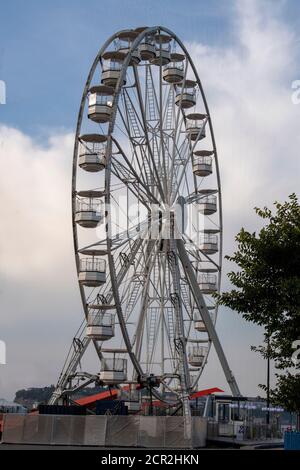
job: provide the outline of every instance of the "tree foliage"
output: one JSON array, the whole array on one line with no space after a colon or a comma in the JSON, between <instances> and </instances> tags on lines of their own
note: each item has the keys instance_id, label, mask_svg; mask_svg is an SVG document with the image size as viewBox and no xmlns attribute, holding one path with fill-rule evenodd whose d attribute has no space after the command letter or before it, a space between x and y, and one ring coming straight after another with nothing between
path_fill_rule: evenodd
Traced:
<instances>
[{"instance_id":1,"label":"tree foliage","mask_svg":"<svg viewBox=\"0 0 300 470\"><path fill-rule=\"evenodd\" d=\"M256 208L256 212L264 224L263 228L257 233L251 233L242 228L236 237L237 248L232 256L227 256L227 259L236 264L238 269L227 274L234 287L233 289L218 296L218 302L242 314L245 319L265 327L265 336L269 338L270 344L269 351L264 344L257 348L264 357L268 355L275 360L275 368L282 369L294 366L292 359L294 341L300 338L300 207L296 195L292 194L285 203L274 202L275 212L266 207L262 209ZM286 391L299 386L300 375L289 373L278 377L277 392L281 389Z\"/></svg>"}]
</instances>

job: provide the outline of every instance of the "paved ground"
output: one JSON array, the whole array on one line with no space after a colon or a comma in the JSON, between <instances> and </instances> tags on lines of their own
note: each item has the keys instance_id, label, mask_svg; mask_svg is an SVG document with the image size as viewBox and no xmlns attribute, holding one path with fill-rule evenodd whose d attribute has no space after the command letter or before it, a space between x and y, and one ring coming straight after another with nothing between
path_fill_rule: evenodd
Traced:
<instances>
[{"instance_id":1,"label":"paved ground","mask_svg":"<svg viewBox=\"0 0 300 470\"><path fill-rule=\"evenodd\" d=\"M229 437L215 437L209 439L209 444L215 447L215 446L224 448L225 447L230 447L230 446L238 448L253 448L257 449L276 448L283 448L283 439L254 440L241 440L233 439Z\"/></svg>"},{"instance_id":2,"label":"paved ground","mask_svg":"<svg viewBox=\"0 0 300 470\"><path fill-rule=\"evenodd\" d=\"M132 451L133 450L138 452L139 450L144 451L148 449L140 448L133 447L135 448L128 448L120 447L122 448L113 447L109 448L80 446L62 446L32 445L0 444L0 450L92 450L100 452L104 450L121 450L125 451L128 450ZM172 450L173 449L151 448L150 450L155 450L163 452L164 451ZM216 448L212 449L204 448L206 449L193 449L196 450L217 450ZM176 449L178 452L186 450L192 450L190 449Z\"/></svg>"},{"instance_id":3,"label":"paved ground","mask_svg":"<svg viewBox=\"0 0 300 470\"><path fill-rule=\"evenodd\" d=\"M96 447L76 446L54 446L48 445L50 446L44 445L29 445L23 444L25 445L7 444L0 444L0 451L3 450L93 450L100 451L101 449Z\"/></svg>"},{"instance_id":4,"label":"paved ground","mask_svg":"<svg viewBox=\"0 0 300 470\"><path fill-rule=\"evenodd\" d=\"M129 448L119 448L115 447L111 448L91 447L83 446L65 446L29 445L1 444L0 442L0 451L3 450L91 450L100 452L104 450L133 450L137 451L141 450L144 451L147 449ZM226 449L231 450L256 450L260 449L269 450L283 450L283 446L273 445L270 443L266 444L256 445L250 445L244 446L239 449L238 447L231 447L227 446ZM213 450L224 450L224 447L219 447L215 446L210 448L198 449L193 450ZM166 451L169 449L152 449L150 450ZM188 449L175 449L179 451L181 450L190 450Z\"/></svg>"}]
</instances>

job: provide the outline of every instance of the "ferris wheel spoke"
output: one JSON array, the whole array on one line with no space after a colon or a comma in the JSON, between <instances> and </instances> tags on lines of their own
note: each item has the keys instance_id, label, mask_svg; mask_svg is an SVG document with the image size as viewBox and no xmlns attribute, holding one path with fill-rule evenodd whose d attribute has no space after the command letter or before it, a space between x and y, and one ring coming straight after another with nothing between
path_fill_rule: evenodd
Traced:
<instances>
[{"instance_id":1,"label":"ferris wheel spoke","mask_svg":"<svg viewBox=\"0 0 300 470\"><path fill-rule=\"evenodd\" d=\"M169 192L171 192L171 190L173 182L173 169L175 158L175 153L178 145L178 141L180 137L182 126L184 122L184 113L182 107L182 101L183 91L184 89L182 85L181 92L181 97L175 117L174 127L173 142L173 148L172 163L170 171L171 178L170 179L170 185ZM183 79L183 83L185 83L187 75L188 69L188 61L186 61ZM180 120L181 117L181 122Z\"/></svg>"},{"instance_id":2,"label":"ferris wheel spoke","mask_svg":"<svg viewBox=\"0 0 300 470\"><path fill-rule=\"evenodd\" d=\"M195 146L197 143L201 132L199 132L199 134L198 139L195 140L189 153L188 152L188 157L185 162L183 168L176 185L174 194L172 200L172 204L175 200L177 195L183 178L184 178L186 169L188 164L190 161L192 157Z\"/></svg>"},{"instance_id":3,"label":"ferris wheel spoke","mask_svg":"<svg viewBox=\"0 0 300 470\"><path fill-rule=\"evenodd\" d=\"M150 183L147 177L147 172L145 173L140 163L140 159L136 149L139 149L141 154L145 145L145 140L144 133L142 134L138 123L136 119L136 112L135 108L131 109L130 118L129 116L128 109L122 110L119 105L118 109L120 116L126 131L125 135L129 138L130 143L132 152L132 157L131 161L132 165L136 164L138 168L138 172L143 181L146 186ZM147 163L150 173L152 173L150 162L148 155L143 155ZM131 106L131 100L130 102L130 108ZM136 138L139 137L139 140ZM153 177L153 175L150 176Z\"/></svg>"},{"instance_id":4,"label":"ferris wheel spoke","mask_svg":"<svg viewBox=\"0 0 300 470\"><path fill-rule=\"evenodd\" d=\"M159 124L160 146L159 153L160 159L159 159L162 170L162 173L164 185L164 193L168 196L168 178L166 165L165 152L164 142L163 123L163 86L162 67L159 67ZM161 51L161 42L160 44L160 53Z\"/></svg>"},{"instance_id":5,"label":"ferris wheel spoke","mask_svg":"<svg viewBox=\"0 0 300 470\"><path fill-rule=\"evenodd\" d=\"M136 172L119 146L120 152L125 161L126 166L114 157L112 160L112 174L120 180L137 199L140 199L144 206L148 208L148 201L147 196L150 197L150 201L156 202L154 197L149 190L147 186Z\"/></svg>"},{"instance_id":6,"label":"ferris wheel spoke","mask_svg":"<svg viewBox=\"0 0 300 470\"><path fill-rule=\"evenodd\" d=\"M155 86L153 74L151 66L148 64L146 65L145 88L145 116L148 123L155 123L157 127L157 123L159 114L159 105L156 88Z\"/></svg>"},{"instance_id":7,"label":"ferris wheel spoke","mask_svg":"<svg viewBox=\"0 0 300 470\"><path fill-rule=\"evenodd\" d=\"M144 283L142 291L140 306L140 312L138 321L134 337L135 349L135 354L138 360L141 361L142 343L143 337L146 317L148 305L150 300L149 297L149 288L152 270L155 263L156 257L157 247L160 240L156 240L155 243L151 243L150 252L147 258L147 261L145 265L143 274L144 278Z\"/></svg>"},{"instance_id":8,"label":"ferris wheel spoke","mask_svg":"<svg viewBox=\"0 0 300 470\"><path fill-rule=\"evenodd\" d=\"M148 228L148 220L143 221L138 223L132 226L130 230L126 230L119 232L115 235L111 237L111 241L112 245L111 251L114 251L118 249L133 240L140 237L142 240L143 236L141 234L145 233L146 235ZM107 251L107 237L91 244L84 246L78 250L79 253L95 247L103 247L103 255L105 255ZM137 230L140 229L140 231Z\"/></svg>"},{"instance_id":9,"label":"ferris wheel spoke","mask_svg":"<svg viewBox=\"0 0 300 470\"><path fill-rule=\"evenodd\" d=\"M126 124L127 122L126 128L129 138L133 140L136 145L140 144L144 139L145 131L143 122L139 114L136 109L128 91L128 89L124 89L122 93L124 114L121 115L124 116L125 114ZM123 120L124 123L124 117Z\"/></svg>"},{"instance_id":10,"label":"ferris wheel spoke","mask_svg":"<svg viewBox=\"0 0 300 470\"><path fill-rule=\"evenodd\" d=\"M126 119L123 112L119 105L118 109L119 113L120 116L126 131L123 131L117 123L116 122L116 126L129 140L132 153L131 163L133 167L136 163L138 175L142 178L143 182L147 185L148 182L146 178L145 180L145 175L143 172L143 170L138 153L137 154L137 149L141 149L143 148L143 144L142 142L138 144L132 138L130 130L128 126L128 123L126 123ZM149 162L147 159L147 163L149 164Z\"/></svg>"},{"instance_id":11,"label":"ferris wheel spoke","mask_svg":"<svg viewBox=\"0 0 300 470\"><path fill-rule=\"evenodd\" d=\"M153 171L155 179L155 183L157 184L157 188L162 199L164 202L165 198L164 191L161 182L157 166L157 162L155 162L153 151L150 144L146 116L141 87L139 75L136 67L134 64L133 68L138 99L142 118L145 137L148 152L152 166Z\"/></svg>"},{"instance_id":12,"label":"ferris wheel spoke","mask_svg":"<svg viewBox=\"0 0 300 470\"><path fill-rule=\"evenodd\" d=\"M182 178L185 177L186 179L186 168L190 160L190 154L188 150L188 142L184 141L180 150L179 156L180 162L183 163L179 166L174 163L172 166L172 171L170 179L170 192L171 206L175 201L178 193L182 182ZM180 175L180 166L183 166L183 168Z\"/></svg>"},{"instance_id":13,"label":"ferris wheel spoke","mask_svg":"<svg viewBox=\"0 0 300 470\"><path fill-rule=\"evenodd\" d=\"M145 192L140 188L139 183L130 178L130 174L125 166L118 161L112 161L111 173L119 179L119 180L123 182L124 186L128 188L128 189L133 195L139 201L149 210L148 199L144 196L146 196Z\"/></svg>"},{"instance_id":14,"label":"ferris wheel spoke","mask_svg":"<svg viewBox=\"0 0 300 470\"><path fill-rule=\"evenodd\" d=\"M124 167L129 173L132 177L134 179L135 179L144 190L146 194L151 198L149 199L156 203L160 202L158 200L149 189L148 185L147 184L147 179L145 182L143 171L139 161L139 159L135 151L135 161L136 159L139 165L139 168L138 173L135 169L132 163L130 163L129 159L124 151L118 141L114 140L116 141L114 141L119 151L124 159L127 166L128 166L128 170ZM141 146L142 150L143 146Z\"/></svg>"},{"instance_id":15,"label":"ferris wheel spoke","mask_svg":"<svg viewBox=\"0 0 300 470\"><path fill-rule=\"evenodd\" d=\"M126 118L120 107L119 108L119 112L121 117L129 139L130 141L134 159L132 162L136 164L139 169L139 177L143 182L145 187L150 188L148 187L154 186L159 187L160 182L157 176L157 170L153 162L154 160L152 155L152 151L151 147L149 153L149 146L147 130L143 130L144 134L140 135L140 139L138 142L135 135L133 136L128 123L126 123ZM147 165L145 172L140 164L140 159L137 150L138 148L142 158ZM140 133L140 131L135 131L135 134ZM134 128L137 129L137 124L135 124ZM153 194L152 197L153 200Z\"/></svg>"},{"instance_id":16,"label":"ferris wheel spoke","mask_svg":"<svg viewBox=\"0 0 300 470\"><path fill-rule=\"evenodd\" d=\"M176 342L175 344L178 355L178 371L180 378L180 385L182 389L182 401L185 415L187 412L187 408L189 407L188 398L190 386L190 377L188 364L186 350L186 341L183 321L182 304L180 286L180 279L179 268L176 257L176 244L175 240L170 240L170 254L172 255L169 259L169 263L174 291L174 298L173 302L176 321Z\"/></svg>"},{"instance_id":17,"label":"ferris wheel spoke","mask_svg":"<svg viewBox=\"0 0 300 470\"><path fill-rule=\"evenodd\" d=\"M174 309L173 306L167 306L165 309L165 305L166 299L171 299L170 286L170 278L171 278L167 261L167 256L163 256L165 257L161 261L160 271L161 277L160 276L161 294L160 305L161 313L161 322L162 330L161 334L162 342L162 349L164 352L164 348L165 336L166 336L169 356L171 357L171 361L174 371L176 367L175 338ZM164 354L162 357L162 376L164 373Z\"/></svg>"},{"instance_id":18,"label":"ferris wheel spoke","mask_svg":"<svg viewBox=\"0 0 300 470\"><path fill-rule=\"evenodd\" d=\"M178 146L179 142L175 144L175 149L173 149L173 159L171 163L169 185L170 201L175 200L175 196L173 197L174 193L178 186L178 190L180 185L178 185L178 174L181 165L184 167L182 171L183 172L189 162L189 148L187 139L185 138L181 143L179 147ZM176 162L179 160L180 166Z\"/></svg>"},{"instance_id":19,"label":"ferris wheel spoke","mask_svg":"<svg viewBox=\"0 0 300 470\"><path fill-rule=\"evenodd\" d=\"M126 321L128 321L133 311L139 300L141 294L141 290L144 284L144 274L143 269L145 261L145 246L148 240L143 240L143 243L141 244L139 256L134 260L133 265L132 271L130 278L126 280L129 281L129 290L128 285L124 285L123 291L121 296L122 302L124 306L123 314Z\"/></svg>"}]
</instances>

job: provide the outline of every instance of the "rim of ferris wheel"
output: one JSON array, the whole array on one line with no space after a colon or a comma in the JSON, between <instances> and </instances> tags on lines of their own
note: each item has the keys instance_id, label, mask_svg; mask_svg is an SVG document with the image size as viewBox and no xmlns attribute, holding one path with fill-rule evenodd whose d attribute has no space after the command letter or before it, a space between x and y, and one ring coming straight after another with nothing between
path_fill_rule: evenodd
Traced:
<instances>
[{"instance_id":1,"label":"rim of ferris wheel","mask_svg":"<svg viewBox=\"0 0 300 470\"><path fill-rule=\"evenodd\" d=\"M192 153L196 156L211 156L215 153L214 152L213 150L197 150Z\"/></svg>"},{"instance_id":2,"label":"rim of ferris wheel","mask_svg":"<svg viewBox=\"0 0 300 470\"><path fill-rule=\"evenodd\" d=\"M82 255L102 256L105 250L105 258L95 258L93 262L97 270L107 263L106 275L95 277L92 271L87 277L79 276L79 286L85 317L89 314L89 305L99 304L96 299L103 298L107 304L114 304L117 317L115 336L106 342L114 352L117 338L120 361L125 353L129 365L128 374L134 379L152 374L162 377L160 388L152 393L160 400L170 402L164 390L173 391L180 381L181 391L171 403L182 404L183 414L190 416L189 393L199 382L212 342L215 347L229 385L234 394L238 389L215 330L216 313L212 318L208 311L211 307L211 289L220 290L222 255L222 219L221 186L216 146L211 119L207 119L207 133L201 135L213 150L215 157L215 171L210 178L214 178L217 189L203 189L203 178L197 178L192 169L193 151L200 136L196 136L195 143L186 133L188 121L183 110L196 105L205 110L205 118L209 116L208 106L196 68L182 41L170 30L161 26L140 29L125 53L118 50L120 46L118 40L125 32L117 32L107 40L98 53L91 67L82 96L78 117L73 157L72 196L73 235L77 273L81 275ZM213 283L201 292L197 278L197 269L208 257L201 254L195 247L191 249L182 241L175 239L173 231L169 235L160 230L155 238L143 237L131 238L131 234L146 223L139 208L149 209L149 204L155 199L162 208L169 202L173 205L179 196L189 203L216 193L213 210L202 211L220 229L219 254L212 254L211 263L219 268ZM102 183L97 179L92 187L105 187L103 191L82 189L87 172L78 172L80 139L81 130L95 132L96 121L89 119L86 112L91 85L96 79L107 85L113 84L114 94L110 119L102 124L105 137L105 169L97 175L90 173L89 177L103 178ZM101 242L97 239L87 247L86 238L76 223L76 197L104 197L105 237ZM107 348L81 334L82 349L73 348L61 375L52 399L53 404L60 394L66 394L70 379L76 390L77 370L90 341L94 346L102 367L105 367ZM197 340L199 332L194 329L192 312L195 306L199 311L199 320L203 320L208 333L204 356L196 378L191 377L186 343L190 340ZM170 61L170 50L180 51L184 57L185 67L180 91L171 82L163 82L164 63ZM156 58L152 60L150 52L145 49L142 63L132 61L142 45L148 42L156 41ZM126 193L125 200L120 209L126 214L123 222L110 210L111 204ZM135 204L139 207L137 219L133 219L128 208ZM124 364L124 373L117 376L118 383L128 380ZM177 165L178 151L185 156L182 166ZM106 68L101 59L113 62ZM91 248L102 244L104 249ZM124 239L119 238L118 226ZM150 218L150 225L157 221ZM106 381L113 380L106 374Z\"/></svg>"},{"instance_id":3,"label":"rim of ferris wheel","mask_svg":"<svg viewBox=\"0 0 300 470\"><path fill-rule=\"evenodd\" d=\"M107 141L107 135L95 134L83 134L78 137L78 138L80 141L89 142L93 143L91 142L103 143Z\"/></svg>"}]
</instances>

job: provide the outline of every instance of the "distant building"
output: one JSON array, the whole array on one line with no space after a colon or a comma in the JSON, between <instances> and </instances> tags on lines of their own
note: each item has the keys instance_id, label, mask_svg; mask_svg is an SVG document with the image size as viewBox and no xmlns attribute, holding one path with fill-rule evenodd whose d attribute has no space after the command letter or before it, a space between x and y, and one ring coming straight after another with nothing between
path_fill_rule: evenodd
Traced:
<instances>
[{"instance_id":1,"label":"distant building","mask_svg":"<svg viewBox=\"0 0 300 470\"><path fill-rule=\"evenodd\" d=\"M19 413L23 414L27 413L27 409L23 406L17 403L8 401L2 398L1 400L0 398L0 413Z\"/></svg>"}]
</instances>

